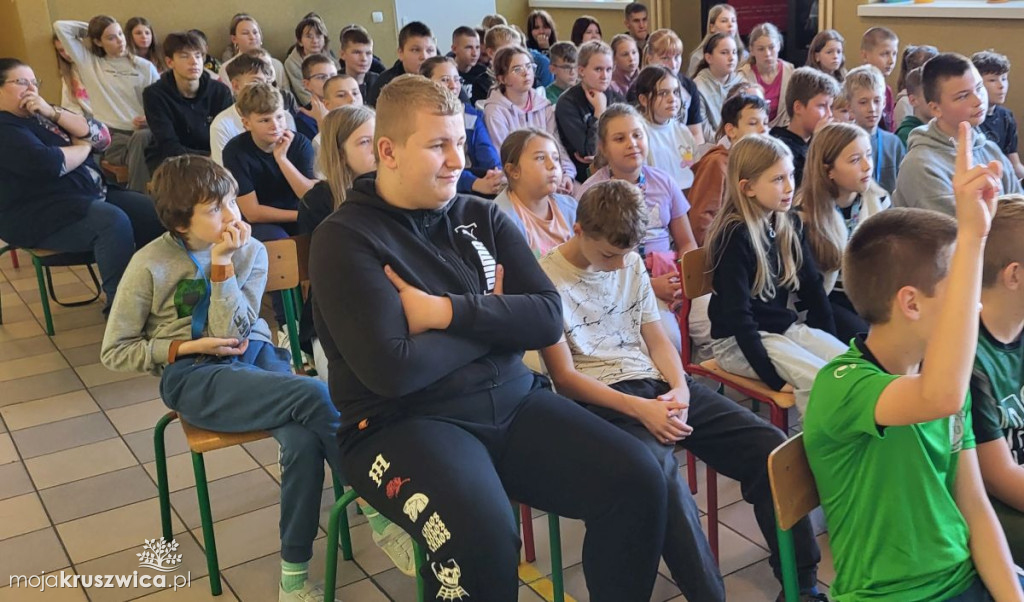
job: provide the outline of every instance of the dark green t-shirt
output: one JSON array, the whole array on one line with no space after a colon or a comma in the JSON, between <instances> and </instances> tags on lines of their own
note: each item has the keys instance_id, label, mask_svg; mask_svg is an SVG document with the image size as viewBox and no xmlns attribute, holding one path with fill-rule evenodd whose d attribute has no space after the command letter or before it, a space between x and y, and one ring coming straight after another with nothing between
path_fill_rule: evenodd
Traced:
<instances>
[{"instance_id":1,"label":"dark green t-shirt","mask_svg":"<svg viewBox=\"0 0 1024 602\"><path fill-rule=\"evenodd\" d=\"M875 601L944 600L964 592L977 577L968 546L968 527L954 499L954 487L960 451L975 447L969 412L970 396L958 415L916 425L881 427L875 423L875 408L882 391L900 376L886 373L861 340L856 338L848 351L825 365L815 380L804 420L804 442L828 524L836 574L829 596L838 602Z\"/></svg>"},{"instance_id":2,"label":"dark green t-shirt","mask_svg":"<svg viewBox=\"0 0 1024 602\"><path fill-rule=\"evenodd\" d=\"M1024 464L1024 403L1022 399L1024 384L1024 346L1020 338L1012 343L1006 344L996 341L982 323L980 331L973 373L971 381L973 430L978 444L1005 438L1013 457L1018 464Z\"/></svg>"}]
</instances>

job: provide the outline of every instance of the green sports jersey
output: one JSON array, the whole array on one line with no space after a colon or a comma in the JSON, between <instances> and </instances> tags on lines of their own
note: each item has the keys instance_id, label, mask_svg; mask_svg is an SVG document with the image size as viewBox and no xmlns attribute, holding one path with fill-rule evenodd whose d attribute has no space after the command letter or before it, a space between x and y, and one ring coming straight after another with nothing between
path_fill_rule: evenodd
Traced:
<instances>
[{"instance_id":1,"label":"green sports jersey","mask_svg":"<svg viewBox=\"0 0 1024 602\"><path fill-rule=\"evenodd\" d=\"M1009 344L1004 344L994 339L982 323L979 338L971 384L973 429L978 444L1004 438L1007 442L1014 459L1018 464L1024 464L1024 402L1021 397L1024 386L1024 345L1020 339Z\"/></svg>"},{"instance_id":2,"label":"green sports jersey","mask_svg":"<svg viewBox=\"0 0 1024 602\"><path fill-rule=\"evenodd\" d=\"M960 450L975 447L969 412L970 396L958 415L925 423L894 427L878 427L873 416L881 391L900 376L886 373L861 340L856 339L848 351L832 360L820 371L814 383L804 421L804 442L827 520L836 573L829 595L838 602L867 601L941 601L965 591L976 577L968 545L968 527L955 502L953 490Z\"/></svg>"}]
</instances>

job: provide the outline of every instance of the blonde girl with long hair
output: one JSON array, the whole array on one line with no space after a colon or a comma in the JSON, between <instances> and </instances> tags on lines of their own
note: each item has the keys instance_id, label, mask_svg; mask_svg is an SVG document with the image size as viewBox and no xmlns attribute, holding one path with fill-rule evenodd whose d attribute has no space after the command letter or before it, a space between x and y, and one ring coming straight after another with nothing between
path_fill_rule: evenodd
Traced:
<instances>
[{"instance_id":1,"label":"blonde girl with long hair","mask_svg":"<svg viewBox=\"0 0 1024 602\"><path fill-rule=\"evenodd\" d=\"M807 240L817 266L823 275L824 286L835 316L837 334L842 341L847 341L859 334L867 332L867 323L857 315L843 288L840 270L843 252L852 233L865 219L889 207L891 203L888 193L873 179L873 161L871 143L864 129L851 124L834 123L825 127L814 136L810 146L802 184L796 200Z\"/></svg>"},{"instance_id":2,"label":"blonde girl with long hair","mask_svg":"<svg viewBox=\"0 0 1024 602\"><path fill-rule=\"evenodd\" d=\"M779 57L783 44L783 38L777 27L771 23L763 23L754 27L749 37L750 57L739 69L739 73L748 81L759 85L764 92L765 99L769 104L769 127L784 127L788 125L790 117L786 109L785 102L789 81L794 69L793 65Z\"/></svg>"},{"instance_id":3,"label":"blonde girl with long hair","mask_svg":"<svg viewBox=\"0 0 1024 602\"><path fill-rule=\"evenodd\" d=\"M706 43L714 33L725 33L735 40L740 62L747 60L747 53L738 31L737 15L734 7L728 4L722 3L713 6L709 11L704 38L691 54L686 72L687 77L694 77L699 69L699 65L704 57Z\"/></svg>"},{"instance_id":4,"label":"blonde girl with long hair","mask_svg":"<svg viewBox=\"0 0 1024 602\"><path fill-rule=\"evenodd\" d=\"M725 371L762 380L772 390L794 390L798 409L803 416L814 379L819 369L847 348L835 337L834 317L823 287L823 282L796 215L790 211L794 194L792 153L781 141L765 135L751 134L738 141L730 148L726 203L715 217L708 234L708 269L712 271L713 291L709 306L713 355ZM806 322L797 324L797 314L790 306L791 294L808 309Z\"/></svg>"}]
</instances>

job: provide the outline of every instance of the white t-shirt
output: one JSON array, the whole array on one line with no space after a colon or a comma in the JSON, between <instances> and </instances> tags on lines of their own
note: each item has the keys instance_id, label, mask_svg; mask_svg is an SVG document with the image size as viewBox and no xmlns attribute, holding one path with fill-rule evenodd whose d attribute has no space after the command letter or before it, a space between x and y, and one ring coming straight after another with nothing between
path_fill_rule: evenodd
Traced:
<instances>
[{"instance_id":1,"label":"white t-shirt","mask_svg":"<svg viewBox=\"0 0 1024 602\"><path fill-rule=\"evenodd\" d=\"M691 132L684 124L677 120L672 119L664 124L658 125L648 121L647 128L649 136L647 164L661 169L669 173L680 190L687 190L693 185L694 176L691 167L696 160L697 146Z\"/></svg>"},{"instance_id":2,"label":"white t-shirt","mask_svg":"<svg viewBox=\"0 0 1024 602\"><path fill-rule=\"evenodd\" d=\"M619 382L646 378L665 380L651 359L642 349L641 325L660 320L657 302L644 264L637 252L626 256L624 268L610 272L591 272L577 268L566 259L558 247L542 257L539 263L560 294L563 307L563 337L569 346L576 370L609 385Z\"/></svg>"},{"instance_id":3,"label":"white t-shirt","mask_svg":"<svg viewBox=\"0 0 1024 602\"><path fill-rule=\"evenodd\" d=\"M210 128L210 139L211 159L219 165L223 166L223 149L230 140L246 131L240 115L236 109L236 105L232 105L217 115L212 122ZM286 119L289 129L294 131L296 127L292 115L286 112Z\"/></svg>"}]
</instances>

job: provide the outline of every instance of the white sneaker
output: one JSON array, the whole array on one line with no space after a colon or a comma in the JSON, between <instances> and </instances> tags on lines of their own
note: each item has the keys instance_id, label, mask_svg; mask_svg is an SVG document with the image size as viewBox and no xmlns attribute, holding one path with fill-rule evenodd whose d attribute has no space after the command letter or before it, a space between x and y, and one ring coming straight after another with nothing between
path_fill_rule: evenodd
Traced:
<instances>
[{"instance_id":1,"label":"white sneaker","mask_svg":"<svg viewBox=\"0 0 1024 602\"><path fill-rule=\"evenodd\" d=\"M277 332L277 347L290 350L291 349L290 344L288 326L281 326Z\"/></svg>"},{"instance_id":2,"label":"white sneaker","mask_svg":"<svg viewBox=\"0 0 1024 602\"><path fill-rule=\"evenodd\" d=\"M306 580L300 589L290 592L286 592L279 586L279 602L325 602L325 595L321 586L313 584L310 580ZM340 602L336 597L333 602Z\"/></svg>"},{"instance_id":3,"label":"white sneaker","mask_svg":"<svg viewBox=\"0 0 1024 602\"><path fill-rule=\"evenodd\" d=\"M398 569L404 574L411 577L415 577L415 556L413 542L409 534L395 523L389 523L381 534L371 531L373 541L391 560Z\"/></svg>"}]
</instances>

